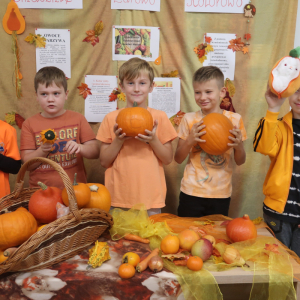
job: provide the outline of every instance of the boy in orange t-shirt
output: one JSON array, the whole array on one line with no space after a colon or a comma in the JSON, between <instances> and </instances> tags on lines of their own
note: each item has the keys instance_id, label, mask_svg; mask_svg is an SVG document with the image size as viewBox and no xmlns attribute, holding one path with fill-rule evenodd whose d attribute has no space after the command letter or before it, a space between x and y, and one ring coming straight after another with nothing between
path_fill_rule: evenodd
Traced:
<instances>
[{"instance_id":1,"label":"boy in orange t-shirt","mask_svg":"<svg viewBox=\"0 0 300 300\"><path fill-rule=\"evenodd\" d=\"M16 130L10 125L4 121L0 120L0 199L10 193L9 177L9 173L13 174L17 174L21 166L21 159L17 143L17 139Z\"/></svg>"},{"instance_id":2,"label":"boy in orange t-shirt","mask_svg":"<svg viewBox=\"0 0 300 300\"><path fill-rule=\"evenodd\" d=\"M149 215L161 212L161 208L165 206L166 186L163 164L166 165L172 162L173 156L171 141L177 137L176 132L168 118L164 112L148 107L147 102L148 94L152 92L154 75L153 70L149 63L139 58L132 58L122 65L119 71L119 75L121 90L125 93L127 102L127 107L132 107L135 101L139 107L147 109L153 115L154 126L152 131L146 130L145 134L140 134L135 137L127 137L118 126L116 123L116 118L120 110L117 110L106 115L98 131L96 138L102 142L100 148L100 162L103 167L107 168L105 175L105 185L108 189L112 197L111 204L113 207L130 208L137 204L141 203L145 204Z\"/></svg>"},{"instance_id":3,"label":"boy in orange t-shirt","mask_svg":"<svg viewBox=\"0 0 300 300\"><path fill-rule=\"evenodd\" d=\"M63 71L55 67L44 67L37 72L34 81L37 99L43 111L27 119L22 125L21 138L21 148L20 146L22 160L25 162L30 159L38 157L46 157L60 164L73 182L75 172L77 175L77 181L87 183L86 173L83 161L83 157L91 159L95 159L99 157L99 144L92 129L85 118L79 113L65 109L64 104L68 97L67 83L65 75ZM29 183L31 187L38 187L37 182L40 181L49 186L54 186L63 189L64 185L58 173L50 165L44 164L36 163L30 166ZM53 128L57 137L54 144L41 142L41 131Z\"/></svg>"},{"instance_id":4,"label":"boy in orange t-shirt","mask_svg":"<svg viewBox=\"0 0 300 300\"><path fill-rule=\"evenodd\" d=\"M233 161L238 165L244 164L246 157L243 142L247 137L241 116L239 114L228 111L223 111L220 107L220 100L225 96L226 92L224 85L224 76L221 70L214 66L201 67L196 71L193 77L193 85L196 104L200 107L200 111L185 114L178 128L178 134L179 140L175 155L175 162L182 163L188 155L189 157L181 183L178 212L178 216L183 217L200 217L215 214L219 214L228 215L230 200L232 189L232 181ZM200 132L204 127L202 118L211 113L219 113L224 115L231 120L235 128L229 131L236 137L228 136L232 142L228 144L231 148L223 154L217 156L208 154L197 144L206 142L201 138L207 131Z\"/></svg>"}]
</instances>

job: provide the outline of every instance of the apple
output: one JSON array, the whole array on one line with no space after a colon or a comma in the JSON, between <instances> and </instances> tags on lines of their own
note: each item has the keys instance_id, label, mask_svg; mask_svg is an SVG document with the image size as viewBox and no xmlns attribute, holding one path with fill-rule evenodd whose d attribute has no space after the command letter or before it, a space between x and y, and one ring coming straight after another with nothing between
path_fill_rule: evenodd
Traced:
<instances>
[{"instance_id":1,"label":"apple","mask_svg":"<svg viewBox=\"0 0 300 300\"><path fill-rule=\"evenodd\" d=\"M193 256L197 256L201 258L204 262L205 261L210 258L211 254L212 256L213 248L212 243L208 240L203 238L195 242L191 249L191 253Z\"/></svg>"},{"instance_id":2,"label":"apple","mask_svg":"<svg viewBox=\"0 0 300 300\"><path fill-rule=\"evenodd\" d=\"M140 50L143 52L147 51L146 50L146 46L144 45L140 45Z\"/></svg>"}]
</instances>

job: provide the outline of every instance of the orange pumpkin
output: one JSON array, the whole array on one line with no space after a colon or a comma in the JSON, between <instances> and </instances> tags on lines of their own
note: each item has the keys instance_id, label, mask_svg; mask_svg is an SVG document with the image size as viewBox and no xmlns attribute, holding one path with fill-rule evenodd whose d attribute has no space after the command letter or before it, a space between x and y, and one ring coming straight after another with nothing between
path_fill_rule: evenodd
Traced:
<instances>
[{"instance_id":1,"label":"orange pumpkin","mask_svg":"<svg viewBox=\"0 0 300 300\"><path fill-rule=\"evenodd\" d=\"M226 152L230 148L227 144L233 142L228 138L229 136L236 137L228 131L233 129L233 125L231 121L227 117L222 114L218 113L210 113L203 118L203 125L207 126L199 132L206 131L206 133L200 137L207 142L203 143L198 143L201 148L207 153L213 155L220 155Z\"/></svg>"},{"instance_id":2,"label":"orange pumpkin","mask_svg":"<svg viewBox=\"0 0 300 300\"><path fill-rule=\"evenodd\" d=\"M243 217L232 219L234 220L230 221L226 227L226 233L229 238L234 242L238 242L256 238L257 236L257 230L253 222L252 222L247 214L246 213Z\"/></svg>"},{"instance_id":3,"label":"orange pumpkin","mask_svg":"<svg viewBox=\"0 0 300 300\"><path fill-rule=\"evenodd\" d=\"M119 128L122 128L122 132L127 134L126 135L126 136L133 137L138 136L136 135L141 134L146 135L145 131L146 129L150 131L152 131L153 127L153 118L150 112L146 109L141 107L137 107L137 105L135 101L133 107L128 107L121 110L120 111L117 117L116 122L117 123Z\"/></svg>"},{"instance_id":4,"label":"orange pumpkin","mask_svg":"<svg viewBox=\"0 0 300 300\"><path fill-rule=\"evenodd\" d=\"M89 183L88 182L87 187L88 185L91 191L91 196L89 202L83 207L86 208L97 208L107 211L105 212L109 212L111 204L111 196L108 190L104 185L97 183Z\"/></svg>"},{"instance_id":5,"label":"orange pumpkin","mask_svg":"<svg viewBox=\"0 0 300 300\"><path fill-rule=\"evenodd\" d=\"M0 251L0 263L1 263L8 259L8 257L4 256L4 252L2 251Z\"/></svg>"},{"instance_id":6,"label":"orange pumpkin","mask_svg":"<svg viewBox=\"0 0 300 300\"><path fill-rule=\"evenodd\" d=\"M135 270L134 266L128 263L124 263L119 267L118 272L118 273L120 277L125 279L133 277L135 274Z\"/></svg>"},{"instance_id":7,"label":"orange pumpkin","mask_svg":"<svg viewBox=\"0 0 300 300\"><path fill-rule=\"evenodd\" d=\"M77 175L77 173L75 173L74 178L73 187L75 194L77 202L78 208L81 208L88 204L89 200L90 202L91 192L87 184L83 183L77 183L76 179ZM62 199L65 206L69 206L69 201L67 191L65 187L62 192Z\"/></svg>"},{"instance_id":8,"label":"orange pumpkin","mask_svg":"<svg viewBox=\"0 0 300 300\"><path fill-rule=\"evenodd\" d=\"M35 218L39 223L43 224L47 224L57 219L57 214L56 205L58 202L62 204L63 203L62 198L62 192L59 188L55 187L48 187L44 184L42 182L38 182L38 184L41 188L41 189L33 193L29 201L28 207L29 211Z\"/></svg>"},{"instance_id":9,"label":"orange pumpkin","mask_svg":"<svg viewBox=\"0 0 300 300\"><path fill-rule=\"evenodd\" d=\"M24 208L20 206L16 211L0 215L0 250L4 250L8 248L21 245L24 242L32 235L37 231L37 222L31 213Z\"/></svg>"},{"instance_id":10,"label":"orange pumpkin","mask_svg":"<svg viewBox=\"0 0 300 300\"><path fill-rule=\"evenodd\" d=\"M174 254L178 252L179 250L179 239L177 236L173 235L167 235L166 238L165 236L161 242L161 249L164 253L165 254Z\"/></svg>"},{"instance_id":11,"label":"orange pumpkin","mask_svg":"<svg viewBox=\"0 0 300 300\"><path fill-rule=\"evenodd\" d=\"M25 28L25 20L20 11L17 4L12 0L7 4L7 9L2 21L3 27L6 32L6 33L11 34L14 30L18 34L20 34L24 32Z\"/></svg>"},{"instance_id":12,"label":"orange pumpkin","mask_svg":"<svg viewBox=\"0 0 300 300\"><path fill-rule=\"evenodd\" d=\"M187 266L190 270L197 271L201 270L203 265L203 261L200 257L196 256L190 256L187 261Z\"/></svg>"}]
</instances>

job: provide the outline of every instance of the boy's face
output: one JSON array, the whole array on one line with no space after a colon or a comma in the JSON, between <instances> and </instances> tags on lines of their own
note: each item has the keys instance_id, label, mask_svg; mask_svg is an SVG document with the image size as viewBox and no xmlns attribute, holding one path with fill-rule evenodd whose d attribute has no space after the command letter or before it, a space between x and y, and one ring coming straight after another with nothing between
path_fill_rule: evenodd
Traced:
<instances>
[{"instance_id":1,"label":"boy's face","mask_svg":"<svg viewBox=\"0 0 300 300\"><path fill-rule=\"evenodd\" d=\"M46 88L46 84L39 84L36 93L38 102L43 110L42 115L43 116L47 118L51 118L56 117L61 115L65 112L64 105L64 104L67 99L68 93L69 92L64 90L63 86L59 87L53 82L52 84L47 87Z\"/></svg>"},{"instance_id":2,"label":"boy's face","mask_svg":"<svg viewBox=\"0 0 300 300\"><path fill-rule=\"evenodd\" d=\"M226 88L224 87L220 88L217 83L217 79L213 79L203 82L194 82L193 84L195 101L205 115L209 113L215 112L219 112L221 111L220 106L220 98L223 98L226 94Z\"/></svg>"},{"instance_id":3,"label":"boy's face","mask_svg":"<svg viewBox=\"0 0 300 300\"><path fill-rule=\"evenodd\" d=\"M293 95L289 97L289 103L293 113L293 118L298 119L300 119L300 89L298 89Z\"/></svg>"},{"instance_id":4,"label":"boy's face","mask_svg":"<svg viewBox=\"0 0 300 300\"><path fill-rule=\"evenodd\" d=\"M146 101L149 93L151 93L153 89L153 83L150 83L150 79L148 73L146 72L141 72L139 76L132 80L124 79L122 84L120 85L121 87L122 92L125 93L127 102L127 107L132 107L134 102L137 102L138 107L142 107L147 108L147 104Z\"/></svg>"}]
</instances>

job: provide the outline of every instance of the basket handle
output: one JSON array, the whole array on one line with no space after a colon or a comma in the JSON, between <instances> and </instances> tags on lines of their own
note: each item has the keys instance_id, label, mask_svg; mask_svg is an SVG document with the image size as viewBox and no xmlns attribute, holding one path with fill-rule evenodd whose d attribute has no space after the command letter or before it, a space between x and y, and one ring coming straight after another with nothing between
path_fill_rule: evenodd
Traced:
<instances>
[{"instance_id":1,"label":"basket handle","mask_svg":"<svg viewBox=\"0 0 300 300\"><path fill-rule=\"evenodd\" d=\"M49 164L55 170L58 172L65 186L68 195L70 212L74 215L76 221L80 222L81 220L81 215L79 211L75 194L72 183L71 182L69 177L62 167L58 164L55 162L49 159L41 157L37 157L29 160L24 163L21 168L17 176L17 183L15 187L15 191L14 191L17 195L20 191L20 184L22 190L22 185L25 174L29 167L34 164L38 162L42 163L43 164Z\"/></svg>"}]
</instances>

